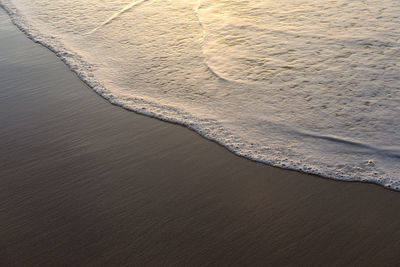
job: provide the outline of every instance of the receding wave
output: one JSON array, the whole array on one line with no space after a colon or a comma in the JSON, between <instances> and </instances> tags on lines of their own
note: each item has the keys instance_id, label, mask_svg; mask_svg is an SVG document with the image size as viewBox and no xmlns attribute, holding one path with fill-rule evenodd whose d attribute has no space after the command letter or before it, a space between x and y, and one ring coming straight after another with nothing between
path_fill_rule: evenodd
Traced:
<instances>
[{"instance_id":1,"label":"receding wave","mask_svg":"<svg viewBox=\"0 0 400 267\"><path fill-rule=\"evenodd\" d=\"M398 190L400 186L400 152L396 145L400 143L400 104L399 53L397 15L400 11L400 3L388 0L369 2L369 9L364 8L362 1L341 0L335 3L321 0L305 1L281 1L277 3L261 1L203 1L120 0L60 1L0 0L1 7L7 11L14 23L32 39L53 51L85 82L111 103L142 114L185 125L207 138L216 141L238 155L275 166L302 171L341 180L372 182Z\"/></svg>"}]
</instances>

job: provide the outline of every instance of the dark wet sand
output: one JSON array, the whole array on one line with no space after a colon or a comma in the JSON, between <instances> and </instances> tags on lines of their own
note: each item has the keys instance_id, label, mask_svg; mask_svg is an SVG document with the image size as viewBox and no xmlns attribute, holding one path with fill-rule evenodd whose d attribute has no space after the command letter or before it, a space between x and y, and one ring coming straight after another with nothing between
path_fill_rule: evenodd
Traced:
<instances>
[{"instance_id":1,"label":"dark wet sand","mask_svg":"<svg viewBox=\"0 0 400 267\"><path fill-rule=\"evenodd\" d=\"M133 265L162 266L232 265L251 266L343 266L394 266L400 262L400 194L371 184L339 182L267 166L238 157L216 144L183 127L138 115L109 104L85 85L51 52L29 40L9 22L2 10L0 17L0 266L107 266Z\"/></svg>"}]
</instances>

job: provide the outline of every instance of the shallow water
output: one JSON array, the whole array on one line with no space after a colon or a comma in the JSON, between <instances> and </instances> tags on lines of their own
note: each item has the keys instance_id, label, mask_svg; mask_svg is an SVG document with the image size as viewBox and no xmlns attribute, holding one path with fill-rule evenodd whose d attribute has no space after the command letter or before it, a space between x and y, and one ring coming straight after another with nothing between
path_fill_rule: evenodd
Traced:
<instances>
[{"instance_id":1,"label":"shallow water","mask_svg":"<svg viewBox=\"0 0 400 267\"><path fill-rule=\"evenodd\" d=\"M236 0L166 1L149 0L127 1L72 1L0 0L17 25L26 31L32 38L53 50L84 80L111 102L142 113L189 126L204 136L220 143L237 154L259 161L282 167L301 170L337 179L369 181L399 189L400 185L400 72L399 64L400 52L400 2L388 0L380 1L299 1L240 1Z\"/></svg>"}]
</instances>

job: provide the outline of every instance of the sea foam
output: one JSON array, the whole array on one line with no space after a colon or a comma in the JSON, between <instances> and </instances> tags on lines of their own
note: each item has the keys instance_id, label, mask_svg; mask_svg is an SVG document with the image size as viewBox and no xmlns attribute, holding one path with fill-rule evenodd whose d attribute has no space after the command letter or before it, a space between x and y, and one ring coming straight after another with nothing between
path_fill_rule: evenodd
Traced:
<instances>
[{"instance_id":1,"label":"sea foam","mask_svg":"<svg viewBox=\"0 0 400 267\"><path fill-rule=\"evenodd\" d=\"M216 141L238 155L275 166L302 171L341 180L368 181L396 189L400 188L400 70L398 64L400 55L399 26L400 3L396 1L352 1L299 1L210 1L157 0L137 1L88 1L68 0L64 1L0 0L1 6L8 12L14 23L32 39L53 51L84 81L97 92L112 103L142 114L185 125L207 138Z\"/></svg>"}]
</instances>

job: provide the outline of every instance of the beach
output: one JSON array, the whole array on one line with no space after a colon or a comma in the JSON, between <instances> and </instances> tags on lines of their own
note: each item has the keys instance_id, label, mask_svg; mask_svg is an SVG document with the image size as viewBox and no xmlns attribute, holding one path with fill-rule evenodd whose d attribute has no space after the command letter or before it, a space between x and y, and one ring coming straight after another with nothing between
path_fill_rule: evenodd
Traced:
<instances>
[{"instance_id":1,"label":"beach","mask_svg":"<svg viewBox=\"0 0 400 267\"><path fill-rule=\"evenodd\" d=\"M337 181L297 172L272 167L237 156L221 146L184 127L134 113L109 103L87 86L52 52L29 39L12 24L5 12L0 11L0 260L0 266L299 266L396 266L400 259L400 193L373 184Z\"/></svg>"}]
</instances>

